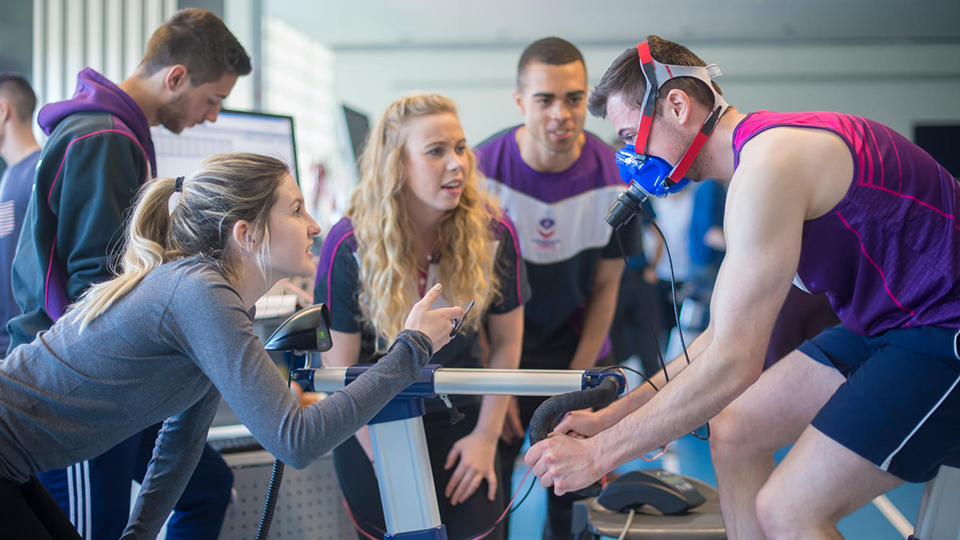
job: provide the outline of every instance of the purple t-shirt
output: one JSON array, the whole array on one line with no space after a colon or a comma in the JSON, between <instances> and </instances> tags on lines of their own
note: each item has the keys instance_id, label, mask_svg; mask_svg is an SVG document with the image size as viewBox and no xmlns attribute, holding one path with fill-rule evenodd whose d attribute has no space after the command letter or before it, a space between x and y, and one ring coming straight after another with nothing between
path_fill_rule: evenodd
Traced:
<instances>
[{"instance_id":1,"label":"purple t-shirt","mask_svg":"<svg viewBox=\"0 0 960 540\"><path fill-rule=\"evenodd\" d=\"M525 332L535 332L544 343L558 331L565 331L567 322L577 329L581 326L583 308L592 291L594 271L600 259L616 259L622 256L611 228L604 219L617 197L626 187L620 177L613 151L594 135L588 133L579 159L566 171L551 173L538 172L523 161L516 142L517 126L494 135L475 149L479 168L487 176L490 190L516 227L533 294L525 309ZM639 219L634 219L619 232L626 256L631 257L642 251Z\"/></svg>"},{"instance_id":2,"label":"purple t-shirt","mask_svg":"<svg viewBox=\"0 0 960 540\"><path fill-rule=\"evenodd\" d=\"M327 303L331 316L330 329L346 333L359 333L361 337L360 361L364 363L377 361L382 355L376 353L377 337L369 322L364 320L359 298L362 286L359 273L358 245L351 220L345 217L332 227L323 242L313 297L317 303ZM531 296L513 225L507 217L492 220L489 225L496 242L496 255L494 266L499 282L498 298L487 309L487 314L503 314L523 305ZM481 351L478 344L479 331L463 328L454 339L431 358L431 362L457 368L482 368ZM423 286L427 290L439 281L439 259L435 259L430 265ZM460 408L479 404L479 396L450 396L451 401ZM428 400L427 413L446 416L446 408L437 400ZM442 295L433 308L450 305Z\"/></svg>"},{"instance_id":3,"label":"purple t-shirt","mask_svg":"<svg viewBox=\"0 0 960 540\"><path fill-rule=\"evenodd\" d=\"M740 149L754 136L770 128L785 126L827 130L841 137L848 145L854 161L854 175L846 195L829 213L804 223L800 258L795 284L808 292L825 293L846 328L859 335L873 336L892 329L923 326L960 328L960 224L957 219L960 197L957 181L927 153L899 134L880 123L859 117L831 112L781 113L759 111L746 116L736 128L733 140L735 167L739 165Z\"/></svg>"}]
</instances>

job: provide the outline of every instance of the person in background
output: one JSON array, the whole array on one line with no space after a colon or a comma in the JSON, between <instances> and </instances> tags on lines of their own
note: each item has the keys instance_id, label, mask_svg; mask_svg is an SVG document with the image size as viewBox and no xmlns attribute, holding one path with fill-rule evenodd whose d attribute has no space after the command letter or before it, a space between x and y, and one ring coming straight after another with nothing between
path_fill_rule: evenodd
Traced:
<instances>
[{"instance_id":1,"label":"person in background","mask_svg":"<svg viewBox=\"0 0 960 540\"><path fill-rule=\"evenodd\" d=\"M345 366L377 360L400 329L403 314L437 282L445 283L442 302L449 306L476 303L454 340L431 360L446 367L483 368L477 339L482 322L489 340L489 368L516 368L520 361L525 303L529 295L519 244L512 224L485 193L473 154L467 144L452 99L427 92L401 98L388 107L370 133L360 164L361 177L344 218L331 229L323 243L314 299L330 306L332 348L321 355L325 366ZM503 396L450 396L450 401L465 417L451 426L451 414L440 399L429 400L423 419L441 518L451 538L467 538L495 525L506 505L498 477L497 450L510 397ZM335 450L334 457L341 488L362 532L382 537L385 527L368 431L363 430ZM499 524L487 538L504 539L506 526Z\"/></svg>"},{"instance_id":2,"label":"person in background","mask_svg":"<svg viewBox=\"0 0 960 540\"><path fill-rule=\"evenodd\" d=\"M34 136L31 125L37 102L36 96L28 81L22 76L12 73L0 73L0 155L8 166L0 175L0 358L5 355L10 339L6 329L7 321L21 312L13 296L10 273L26 210L33 188L35 174L41 153L41 149Z\"/></svg>"},{"instance_id":3,"label":"person in background","mask_svg":"<svg viewBox=\"0 0 960 540\"><path fill-rule=\"evenodd\" d=\"M662 354L660 346L663 311L659 280L654 267L647 258L645 250L641 249L637 255L628 258L619 290L615 317L611 325L610 334L614 364L621 364L635 357L639 359L641 370L647 377L659 371ZM656 219L656 214L648 198L640 205L644 213L635 217L641 221L644 232L644 243L648 235L656 235L650 221Z\"/></svg>"},{"instance_id":4,"label":"person in background","mask_svg":"<svg viewBox=\"0 0 960 540\"><path fill-rule=\"evenodd\" d=\"M709 299L726 249L723 227L724 209L726 198L726 190L722 184L714 179L706 179L699 183L694 193L689 242L689 253L691 268L691 278L695 286L697 296Z\"/></svg>"},{"instance_id":5,"label":"person in background","mask_svg":"<svg viewBox=\"0 0 960 540\"><path fill-rule=\"evenodd\" d=\"M669 357L676 354L681 348L677 323L678 314L692 287L693 270L690 254L690 231L693 218L694 197L698 186L692 186L672 197L662 198L648 198L656 212L658 225L664 237L663 239L654 231L648 232L646 238L651 240L647 248L648 258L658 278L659 298L662 313L660 333L662 352Z\"/></svg>"},{"instance_id":6,"label":"person in background","mask_svg":"<svg viewBox=\"0 0 960 540\"><path fill-rule=\"evenodd\" d=\"M200 9L182 9L153 32L140 65L119 87L89 67L79 73L73 98L44 106L38 116L39 125L48 136L36 174L36 187L28 207L12 270L12 288L22 313L6 323L10 339L9 352L49 329L90 286L112 278L110 267L120 249L124 219L140 186L155 177L157 164L149 127L161 125L175 133L205 121L215 122L223 100L229 95L238 77L252 71L248 54L222 21L213 13ZM153 451L159 425L131 437L102 456L62 469L43 472L39 477L87 540L113 540L121 535L129 513L131 481L143 476ZM218 453L207 446L195 475L168 526L168 539L217 538L232 489L232 473Z\"/></svg>"},{"instance_id":7,"label":"person in background","mask_svg":"<svg viewBox=\"0 0 960 540\"><path fill-rule=\"evenodd\" d=\"M525 313L521 368L584 369L611 362L608 335L613 318L624 265L621 258L635 256L640 250L639 219L618 231L623 250L603 218L624 186L618 175L613 152L601 139L584 131L588 85L586 67L581 52L567 40L551 37L532 42L521 55L517 72L517 87L512 96L525 123L495 134L476 148L479 169L489 178L490 190L516 225L533 294ZM501 477L506 498L511 494L511 476L532 414L545 398L513 398L501 447ZM569 538L573 497L560 501L550 494L548 504L549 519L544 523L544 538Z\"/></svg>"}]
</instances>

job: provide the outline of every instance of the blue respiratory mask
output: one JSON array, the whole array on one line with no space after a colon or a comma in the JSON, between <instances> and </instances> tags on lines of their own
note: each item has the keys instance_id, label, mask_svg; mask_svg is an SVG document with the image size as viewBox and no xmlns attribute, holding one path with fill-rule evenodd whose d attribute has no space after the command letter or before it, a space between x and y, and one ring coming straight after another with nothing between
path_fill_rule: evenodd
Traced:
<instances>
[{"instance_id":1,"label":"blue respiratory mask","mask_svg":"<svg viewBox=\"0 0 960 540\"><path fill-rule=\"evenodd\" d=\"M627 145L616 153L616 159L621 177L626 183L635 184L647 195L662 198L670 194L676 193L687 187L693 181L688 178L682 178L679 182L671 183L666 182L674 168L668 162L658 157L647 155L637 154L633 145Z\"/></svg>"},{"instance_id":2,"label":"blue respiratory mask","mask_svg":"<svg viewBox=\"0 0 960 540\"><path fill-rule=\"evenodd\" d=\"M638 45L638 54L646 84L637 133L635 137L636 147L628 144L615 155L621 178L630 185L618 198L604 220L616 230L626 224L640 209L641 203L650 196L662 198L688 187L693 180L683 177L715 127L720 117L728 106L724 99L716 92L711 82L712 78L721 75L716 65L705 66L678 66L661 64L652 58L647 41ZM702 81L713 91L715 102L713 108L696 136L675 168L663 159L647 154L646 149L655 109L655 102L661 86L669 80L678 77L692 77Z\"/></svg>"}]
</instances>

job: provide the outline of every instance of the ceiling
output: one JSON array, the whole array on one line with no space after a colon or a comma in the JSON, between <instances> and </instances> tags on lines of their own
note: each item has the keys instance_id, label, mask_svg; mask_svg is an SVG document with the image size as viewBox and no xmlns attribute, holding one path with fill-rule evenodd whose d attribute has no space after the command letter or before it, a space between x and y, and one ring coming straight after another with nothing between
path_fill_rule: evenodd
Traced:
<instances>
[{"instance_id":1,"label":"ceiling","mask_svg":"<svg viewBox=\"0 0 960 540\"><path fill-rule=\"evenodd\" d=\"M749 44L812 43L941 42L960 43L960 0L557 0L547 1L521 0L264 0L265 11L276 15L335 51L392 48L471 48L516 47L548 35L559 35L581 46L622 44L652 33L685 43Z\"/></svg>"}]
</instances>

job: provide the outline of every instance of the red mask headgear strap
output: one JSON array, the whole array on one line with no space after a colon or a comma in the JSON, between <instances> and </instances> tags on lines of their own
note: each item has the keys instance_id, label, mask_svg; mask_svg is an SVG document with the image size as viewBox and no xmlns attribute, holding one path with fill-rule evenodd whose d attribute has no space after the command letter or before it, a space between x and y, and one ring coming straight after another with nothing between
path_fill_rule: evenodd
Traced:
<instances>
[{"instance_id":1,"label":"red mask headgear strap","mask_svg":"<svg viewBox=\"0 0 960 540\"><path fill-rule=\"evenodd\" d=\"M638 154L646 155L649 136L655 111L655 103L661 86L669 80L678 77L692 77L703 81L710 89L714 95L714 107L706 119L699 132L678 163L667 178L667 182L673 183L683 178L695 158L706 142L723 113L729 106L713 86L711 79L722 74L715 64L704 67L700 66L682 66L662 64L653 59L646 41L637 45L642 71L646 81L646 87L641 108L641 114L634 146Z\"/></svg>"}]
</instances>

